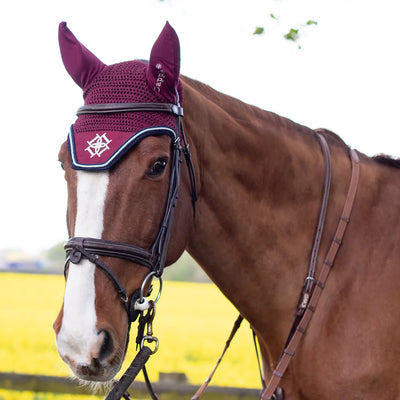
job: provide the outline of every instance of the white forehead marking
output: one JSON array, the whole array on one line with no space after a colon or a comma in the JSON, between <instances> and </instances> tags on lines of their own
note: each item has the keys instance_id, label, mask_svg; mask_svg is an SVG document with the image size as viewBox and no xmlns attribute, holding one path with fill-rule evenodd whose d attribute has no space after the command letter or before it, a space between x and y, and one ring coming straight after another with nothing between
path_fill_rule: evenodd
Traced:
<instances>
[{"instance_id":1,"label":"white forehead marking","mask_svg":"<svg viewBox=\"0 0 400 400\"><path fill-rule=\"evenodd\" d=\"M98 339L96 328L97 319L95 309L95 287L94 280L95 266L84 258L77 266L70 262L64 298L64 305L62 326L57 339L57 345L61 356L67 356L77 362L91 362L90 349ZM76 237L82 237L101 238L103 230L104 214L104 206L109 178L108 172L93 172L77 171L77 212L74 232Z\"/></svg>"},{"instance_id":2,"label":"white forehead marking","mask_svg":"<svg viewBox=\"0 0 400 400\"><path fill-rule=\"evenodd\" d=\"M103 230L103 217L104 205L109 178L108 172L95 172L77 171L77 212L75 224L75 237L85 237L100 238Z\"/></svg>"}]
</instances>

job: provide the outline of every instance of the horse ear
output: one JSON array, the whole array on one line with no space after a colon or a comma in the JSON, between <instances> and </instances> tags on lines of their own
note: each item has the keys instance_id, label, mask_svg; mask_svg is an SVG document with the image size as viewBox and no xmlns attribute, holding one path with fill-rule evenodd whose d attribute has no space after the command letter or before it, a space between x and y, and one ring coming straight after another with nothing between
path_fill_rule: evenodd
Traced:
<instances>
[{"instance_id":1,"label":"horse ear","mask_svg":"<svg viewBox=\"0 0 400 400\"><path fill-rule=\"evenodd\" d=\"M105 66L99 59L80 43L68 28L66 23L62 22L59 27L59 43L63 62L67 71L76 83L83 89L89 84L98 73L102 71Z\"/></svg>"},{"instance_id":2,"label":"horse ear","mask_svg":"<svg viewBox=\"0 0 400 400\"><path fill-rule=\"evenodd\" d=\"M179 80L180 66L180 48L178 36L175 31L168 22L167 22L159 37L153 45L147 70L147 80L151 89L162 95L166 99L170 102L176 104L177 102L177 92Z\"/></svg>"}]
</instances>

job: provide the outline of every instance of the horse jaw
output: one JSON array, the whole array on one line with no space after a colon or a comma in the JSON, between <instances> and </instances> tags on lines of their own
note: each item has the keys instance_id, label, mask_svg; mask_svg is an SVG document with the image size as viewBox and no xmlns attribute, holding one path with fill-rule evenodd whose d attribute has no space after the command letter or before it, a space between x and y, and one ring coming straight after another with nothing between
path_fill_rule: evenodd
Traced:
<instances>
[{"instance_id":1,"label":"horse jaw","mask_svg":"<svg viewBox=\"0 0 400 400\"><path fill-rule=\"evenodd\" d=\"M81 379L106 381L112 378L119 369L122 361L120 355L117 360L100 359L101 349L106 335L103 330L99 328L95 305L95 265L84 259L78 264L69 263L68 278L66 284L61 327L57 335L57 345L58 351L63 360L68 364L75 375ZM107 172L95 173L91 172L77 171L77 187L76 191L77 205L74 232L75 236L101 238L103 227L104 206L108 185L109 177Z\"/></svg>"}]
</instances>

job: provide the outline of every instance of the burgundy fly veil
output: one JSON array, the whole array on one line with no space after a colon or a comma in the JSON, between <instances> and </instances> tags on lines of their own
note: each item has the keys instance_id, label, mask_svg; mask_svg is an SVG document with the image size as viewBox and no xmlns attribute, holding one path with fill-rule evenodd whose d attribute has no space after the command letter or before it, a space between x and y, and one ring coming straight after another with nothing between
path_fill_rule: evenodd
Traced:
<instances>
[{"instance_id":1,"label":"burgundy fly veil","mask_svg":"<svg viewBox=\"0 0 400 400\"><path fill-rule=\"evenodd\" d=\"M160 279L160 296L161 292L161 278L166 262L174 215L180 185L181 165L184 156L188 170L194 212L197 198L195 176L189 148L184 134L182 122L183 110L180 104L182 100L182 86L179 80L180 56L179 39L168 22L153 46L149 62L131 61L108 66L103 63L78 41L65 24L61 23L59 29L59 42L64 65L73 79L83 90L85 104L78 109L76 122L72 125L68 140L69 151L73 168L93 171L109 169L138 141L149 135L168 135L171 139L169 165L169 183L165 202L160 202L164 209L164 214L151 246L141 247L129 242L114 241L101 237L71 237L64 247L67 254L64 270L65 278L70 264L80 264L82 258L88 259L90 265L102 271L114 287L126 312L128 325L125 345L127 348L131 321L135 321L140 314L146 322L140 325L136 342L140 345L140 350L127 371L106 398L110 400L130 397L124 394L137 373L142 369L149 387L150 385L144 365L149 357L158 348L158 339L154 337L150 329L154 311L154 304L159 298L144 305L146 282L155 276ZM99 358L91 358L91 364L80 364L72 371L89 378L115 374L114 363L118 368L122 361L122 345L110 361L104 362L114 351L112 335L104 330L103 344L96 342L96 346L99 350ZM148 268L149 272L138 289L133 292L124 287L116 273L103 261L102 256L116 258ZM154 351L143 343L157 342ZM145 325L148 325L147 336L144 335ZM83 367L90 372L80 372Z\"/></svg>"},{"instance_id":2,"label":"burgundy fly veil","mask_svg":"<svg viewBox=\"0 0 400 400\"><path fill-rule=\"evenodd\" d=\"M179 78L180 57L178 37L172 27L167 23L153 47L149 63L141 61L129 61L108 66L104 64L80 43L69 30L65 23L60 23L59 36L61 52L64 64L73 79L83 90L85 105L119 103L168 103L177 104L182 103L183 97L182 87ZM133 146L140 140L149 135L169 135L173 141L177 139L177 119L175 115L165 112L137 112L87 113L78 116L69 133L68 142L73 169L101 170L110 168Z\"/></svg>"}]
</instances>

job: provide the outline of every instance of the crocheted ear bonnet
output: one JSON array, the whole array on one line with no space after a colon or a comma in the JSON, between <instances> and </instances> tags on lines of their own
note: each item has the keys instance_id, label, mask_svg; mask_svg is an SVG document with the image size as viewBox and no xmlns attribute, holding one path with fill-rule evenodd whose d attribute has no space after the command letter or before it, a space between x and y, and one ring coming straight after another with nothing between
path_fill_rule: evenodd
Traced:
<instances>
[{"instance_id":1,"label":"crocheted ear bonnet","mask_svg":"<svg viewBox=\"0 0 400 400\"><path fill-rule=\"evenodd\" d=\"M85 105L113 103L169 103L178 104L183 102L182 86L179 80L180 57L179 40L171 26L167 23L153 47L149 63L141 61L129 61L107 66L103 63L79 42L67 27L65 23L61 23L59 30L60 49L65 67L76 83L82 88ZM129 149L146 136L167 134L176 140L177 118L169 112L134 112L103 114L84 114L79 116L71 128L68 140L73 169L99 170L108 169L118 161Z\"/></svg>"}]
</instances>

